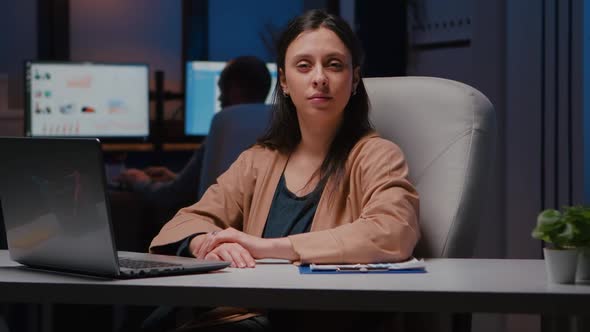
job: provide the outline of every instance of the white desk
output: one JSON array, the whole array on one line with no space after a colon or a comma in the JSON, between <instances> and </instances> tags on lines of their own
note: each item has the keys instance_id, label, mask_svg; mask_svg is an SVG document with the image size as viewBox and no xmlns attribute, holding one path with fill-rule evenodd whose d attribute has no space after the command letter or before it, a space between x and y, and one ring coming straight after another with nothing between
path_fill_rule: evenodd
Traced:
<instances>
[{"instance_id":1,"label":"white desk","mask_svg":"<svg viewBox=\"0 0 590 332\"><path fill-rule=\"evenodd\" d=\"M103 280L28 270L9 260L7 251L0 251L0 290L1 302L115 304L201 306L234 306L287 309L376 311L427 312L477 312L524 313L590 314L590 285L561 285L547 284L543 260L529 260L435 259L427 260L427 274L382 274L300 275L296 267L288 264L270 265L259 265L254 269L228 269L217 273L132 280Z\"/></svg>"}]
</instances>

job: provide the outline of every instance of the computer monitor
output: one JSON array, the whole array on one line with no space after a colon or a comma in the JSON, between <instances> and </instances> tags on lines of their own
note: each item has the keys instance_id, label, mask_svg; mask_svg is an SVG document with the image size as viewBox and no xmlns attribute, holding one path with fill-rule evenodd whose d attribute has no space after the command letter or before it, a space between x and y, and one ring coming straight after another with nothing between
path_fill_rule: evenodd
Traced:
<instances>
[{"instance_id":1,"label":"computer monitor","mask_svg":"<svg viewBox=\"0 0 590 332\"><path fill-rule=\"evenodd\" d=\"M27 61L25 80L26 88L25 135L39 137L51 136L72 137L96 137L106 139L147 139L149 135L149 67L144 64L117 64L95 63L43 62Z\"/></svg>"},{"instance_id":2,"label":"computer monitor","mask_svg":"<svg viewBox=\"0 0 590 332\"><path fill-rule=\"evenodd\" d=\"M208 134L211 121L214 115L221 110L219 99L220 92L218 86L218 82L221 72L226 67L226 62L206 61L189 61L186 65L185 115L185 136L205 136ZM267 67L271 75L271 90L265 101L268 105L271 101L277 77L277 68L275 63L267 63Z\"/></svg>"}]
</instances>

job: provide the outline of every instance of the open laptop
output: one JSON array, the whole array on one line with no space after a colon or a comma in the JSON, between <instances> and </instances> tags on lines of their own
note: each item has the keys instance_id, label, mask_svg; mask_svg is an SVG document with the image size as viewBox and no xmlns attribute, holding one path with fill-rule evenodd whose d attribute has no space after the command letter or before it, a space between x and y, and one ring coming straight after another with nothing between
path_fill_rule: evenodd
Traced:
<instances>
[{"instance_id":1,"label":"open laptop","mask_svg":"<svg viewBox=\"0 0 590 332\"><path fill-rule=\"evenodd\" d=\"M0 137L0 154L2 158L0 165L0 202L11 259L29 267L113 278L128 278L204 272L226 268L230 263L200 260L192 258L116 251L110 214L101 146L98 139Z\"/></svg>"}]
</instances>

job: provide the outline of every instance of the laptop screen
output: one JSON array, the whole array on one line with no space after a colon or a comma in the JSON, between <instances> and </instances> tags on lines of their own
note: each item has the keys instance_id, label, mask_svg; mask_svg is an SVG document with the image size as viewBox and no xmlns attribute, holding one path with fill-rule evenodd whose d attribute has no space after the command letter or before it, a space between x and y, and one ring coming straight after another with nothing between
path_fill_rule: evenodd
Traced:
<instances>
[{"instance_id":1,"label":"laptop screen","mask_svg":"<svg viewBox=\"0 0 590 332\"><path fill-rule=\"evenodd\" d=\"M104 173L99 142L95 140L12 138L0 138L0 153L12 156L0 165L0 198L10 253L12 258L24 264L51 267L68 267L105 274L114 274L115 260L115 251L108 212L108 204L104 186Z\"/></svg>"}]
</instances>

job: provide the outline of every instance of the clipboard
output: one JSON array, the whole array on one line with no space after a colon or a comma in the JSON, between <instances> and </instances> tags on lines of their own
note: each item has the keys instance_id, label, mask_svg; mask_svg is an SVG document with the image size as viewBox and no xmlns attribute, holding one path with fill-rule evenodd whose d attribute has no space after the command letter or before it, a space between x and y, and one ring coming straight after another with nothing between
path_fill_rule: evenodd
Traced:
<instances>
[{"instance_id":1,"label":"clipboard","mask_svg":"<svg viewBox=\"0 0 590 332\"><path fill-rule=\"evenodd\" d=\"M359 273L382 274L426 273L426 265L423 259L412 258L407 261L396 263L355 264L315 264L303 265L299 267L300 274L340 274Z\"/></svg>"}]
</instances>

